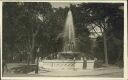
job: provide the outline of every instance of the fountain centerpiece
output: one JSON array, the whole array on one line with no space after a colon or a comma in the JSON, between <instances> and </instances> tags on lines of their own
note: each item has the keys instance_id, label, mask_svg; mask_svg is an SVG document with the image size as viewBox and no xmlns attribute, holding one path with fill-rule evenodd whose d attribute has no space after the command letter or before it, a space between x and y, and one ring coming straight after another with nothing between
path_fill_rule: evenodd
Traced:
<instances>
[{"instance_id":1,"label":"fountain centerpiece","mask_svg":"<svg viewBox=\"0 0 128 80\"><path fill-rule=\"evenodd\" d=\"M79 59L80 53L81 52L76 52L76 41L75 34L75 30L73 22L73 18L71 10L69 10L67 16L65 23L66 22L64 27L63 38L63 51L58 53L60 59L75 59L73 58L78 59Z\"/></svg>"}]
</instances>

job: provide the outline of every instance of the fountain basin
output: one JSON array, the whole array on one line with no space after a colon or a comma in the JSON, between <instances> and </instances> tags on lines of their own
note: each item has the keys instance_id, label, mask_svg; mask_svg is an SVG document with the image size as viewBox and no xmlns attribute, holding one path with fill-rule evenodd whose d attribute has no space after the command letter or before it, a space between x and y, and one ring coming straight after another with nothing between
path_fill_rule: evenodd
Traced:
<instances>
[{"instance_id":1,"label":"fountain basin","mask_svg":"<svg viewBox=\"0 0 128 80\"><path fill-rule=\"evenodd\" d=\"M83 62L84 64L83 60L43 60L39 62L39 68L43 68L55 70L82 70L83 68ZM88 60L87 63L87 65L86 69L94 69L94 60Z\"/></svg>"},{"instance_id":2,"label":"fountain basin","mask_svg":"<svg viewBox=\"0 0 128 80\"><path fill-rule=\"evenodd\" d=\"M40 62L39 63L39 67L46 68L46 69L50 69L63 70L69 70L78 69L82 69L83 67L83 61L79 60L76 61L72 60L44 60Z\"/></svg>"}]
</instances>

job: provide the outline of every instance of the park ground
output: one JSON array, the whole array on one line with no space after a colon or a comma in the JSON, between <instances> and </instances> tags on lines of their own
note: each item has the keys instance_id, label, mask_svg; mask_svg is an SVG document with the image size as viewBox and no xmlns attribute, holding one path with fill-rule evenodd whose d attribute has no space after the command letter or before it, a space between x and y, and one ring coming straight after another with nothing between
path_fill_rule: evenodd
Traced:
<instances>
[{"instance_id":1,"label":"park ground","mask_svg":"<svg viewBox=\"0 0 128 80\"><path fill-rule=\"evenodd\" d=\"M62 70L64 71L60 70L61 71L57 70L52 70L44 69L40 69L38 74L35 74L34 67L35 69L35 65L32 65L28 66L27 64L21 63L9 63L8 66L8 71L6 71L3 75L3 77L107 77L118 78L122 78L123 76L123 68L115 67L117 66L112 65L105 67L97 68L93 70Z\"/></svg>"}]
</instances>

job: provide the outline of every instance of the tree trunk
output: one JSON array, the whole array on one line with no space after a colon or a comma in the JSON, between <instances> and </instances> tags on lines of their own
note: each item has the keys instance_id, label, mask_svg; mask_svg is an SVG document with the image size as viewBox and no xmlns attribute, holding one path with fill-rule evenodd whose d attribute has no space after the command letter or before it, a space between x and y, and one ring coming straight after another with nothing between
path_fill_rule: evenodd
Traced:
<instances>
[{"instance_id":1,"label":"tree trunk","mask_svg":"<svg viewBox=\"0 0 128 80\"><path fill-rule=\"evenodd\" d=\"M35 63L33 56L34 52L33 54L35 46L35 38L37 35L39 31L39 26L35 33L33 33L32 38L32 46L30 52L31 52L30 55L30 63Z\"/></svg>"},{"instance_id":2,"label":"tree trunk","mask_svg":"<svg viewBox=\"0 0 128 80\"><path fill-rule=\"evenodd\" d=\"M34 63L33 56L34 49L35 45L35 35L33 33L32 40L32 45L31 49L30 53L31 51L30 56L30 63Z\"/></svg>"},{"instance_id":3,"label":"tree trunk","mask_svg":"<svg viewBox=\"0 0 128 80\"><path fill-rule=\"evenodd\" d=\"M107 40L105 30L103 34L105 35L103 35L104 41L104 48L105 60L105 64L108 65L108 59L107 46Z\"/></svg>"}]
</instances>

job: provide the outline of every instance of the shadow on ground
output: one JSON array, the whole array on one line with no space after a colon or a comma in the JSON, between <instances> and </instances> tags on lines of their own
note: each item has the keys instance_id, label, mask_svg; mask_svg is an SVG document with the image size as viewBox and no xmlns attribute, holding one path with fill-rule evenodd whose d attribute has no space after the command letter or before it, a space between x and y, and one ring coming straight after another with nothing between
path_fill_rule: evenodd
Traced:
<instances>
[{"instance_id":1,"label":"shadow on ground","mask_svg":"<svg viewBox=\"0 0 128 80\"><path fill-rule=\"evenodd\" d=\"M36 67L36 65L19 65L19 66L12 68L11 67L11 71L13 71L13 73L23 74L27 74L31 72L34 72ZM48 70L43 69L42 71L45 73L47 72L51 72Z\"/></svg>"},{"instance_id":2,"label":"shadow on ground","mask_svg":"<svg viewBox=\"0 0 128 80\"><path fill-rule=\"evenodd\" d=\"M12 68L11 67L11 71L13 71L15 73L26 74L31 72L34 71L36 66L34 65L19 65L19 66Z\"/></svg>"}]
</instances>

